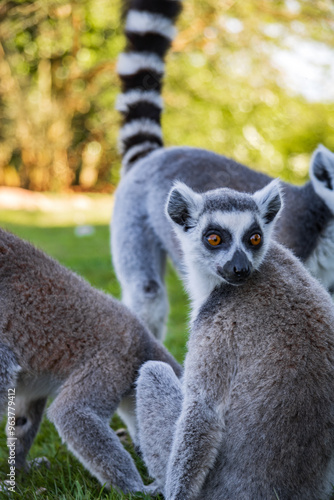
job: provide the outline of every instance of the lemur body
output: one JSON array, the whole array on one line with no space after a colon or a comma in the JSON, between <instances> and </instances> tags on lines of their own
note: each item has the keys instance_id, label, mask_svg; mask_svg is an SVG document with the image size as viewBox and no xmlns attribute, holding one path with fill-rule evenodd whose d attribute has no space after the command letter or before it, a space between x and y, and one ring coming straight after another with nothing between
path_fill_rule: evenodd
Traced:
<instances>
[{"instance_id":1,"label":"lemur body","mask_svg":"<svg viewBox=\"0 0 334 500\"><path fill-rule=\"evenodd\" d=\"M120 134L120 142L123 158L123 175L117 190L112 222L112 256L117 275L122 287L123 301L143 319L155 336L162 338L168 303L164 283L164 268L167 254L171 257L176 267L182 272L182 251L164 214L164 203L175 180L182 181L199 193L219 187L227 187L240 191L253 192L269 183L271 178L266 175L252 170L230 159L206 150L185 147L163 148L160 121L162 106L160 91L164 69L163 58L174 34L173 23L180 9L180 3L176 0L130 0L127 14L125 31L128 43L126 51L120 56L118 69L124 92L119 96L117 107L125 119ZM276 228L276 239L290 248L293 252L328 289L334 290L334 154L320 146L314 153L310 168L311 181L300 188L284 182L285 207ZM129 233L133 243L129 245Z\"/></svg>"},{"instance_id":2,"label":"lemur body","mask_svg":"<svg viewBox=\"0 0 334 500\"><path fill-rule=\"evenodd\" d=\"M123 398L131 397L138 369L143 362L150 359L165 359L179 373L178 365L165 349L127 309L111 297L95 289L84 280L29 244L0 229L0 410L3 415L7 402L7 390L16 389L15 410L15 434L16 467L20 469L25 466L27 454L38 430L48 396L53 395L57 396L48 411L48 416L69 448L90 472L102 483L126 491L147 491L132 460L109 425L109 420ZM13 430L7 426L7 434L10 442Z\"/></svg>"},{"instance_id":3,"label":"lemur body","mask_svg":"<svg viewBox=\"0 0 334 500\"><path fill-rule=\"evenodd\" d=\"M222 189L199 195L180 183L175 186L169 198L167 210L185 255L187 282L192 299L193 317L182 383L165 363L149 362L142 367L137 385L137 401L139 440L150 474L155 477L167 500L241 499L274 500L310 500L330 498L334 476L334 312L331 298L291 252L271 239L271 233L279 208L279 193L277 184L272 184L252 196Z\"/></svg>"}]
</instances>

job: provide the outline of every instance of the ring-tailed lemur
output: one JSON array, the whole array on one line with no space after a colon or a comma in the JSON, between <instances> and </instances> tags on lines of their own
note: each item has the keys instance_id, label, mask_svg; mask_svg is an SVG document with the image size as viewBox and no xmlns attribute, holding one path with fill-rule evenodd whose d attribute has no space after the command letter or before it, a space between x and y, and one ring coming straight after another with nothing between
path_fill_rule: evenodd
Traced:
<instances>
[{"instance_id":1,"label":"ring-tailed lemur","mask_svg":"<svg viewBox=\"0 0 334 500\"><path fill-rule=\"evenodd\" d=\"M25 467L26 457L38 430L48 395L57 395L48 411L48 416L69 448L82 463L101 483L118 488L124 491L151 491L150 487L145 487L132 460L109 425L109 420L123 398L128 399L133 397L134 384L138 370L142 363L150 359L163 359L171 364L176 373L180 374L179 366L164 348L133 315L128 309L111 297L95 289L77 275L62 266L31 245L0 229L0 412L2 416L8 403L8 394L15 394L15 417L8 418L7 427L8 444L15 442L16 468ZM129 425L131 437L136 440L134 425ZM129 421L135 422L134 414Z\"/></svg>"},{"instance_id":2,"label":"ring-tailed lemur","mask_svg":"<svg viewBox=\"0 0 334 500\"><path fill-rule=\"evenodd\" d=\"M177 267L180 271L182 263L182 253L179 245L164 214L164 204L174 180L181 180L198 192L219 187L229 187L238 191L253 192L269 183L270 177L250 169L232 160L205 150L185 147L163 148L160 116L162 105L160 94L164 67L163 59L174 33L173 22L180 8L178 0L130 0L126 19L125 30L128 44L126 52L120 55L118 70L124 91L119 97L117 107L125 118L120 134L120 143L123 156L123 175L117 190L112 222L112 256L117 275L122 287L123 301L144 320L156 337L162 338L167 309L167 298L164 283L164 270L167 253ZM286 245L302 260L312 273L330 290L334 290L334 154L321 145L314 153L310 168L311 181L301 187L283 183L285 207L276 227L278 241Z\"/></svg>"},{"instance_id":3,"label":"ring-tailed lemur","mask_svg":"<svg viewBox=\"0 0 334 500\"><path fill-rule=\"evenodd\" d=\"M281 204L278 184L274 183L250 196L227 189L217 189L201 195L178 183L169 196L167 209L185 256L187 282L193 302L193 318L182 382L165 363L149 362L141 368L137 386L137 410L140 446L151 476L156 479L167 500L219 500L223 499L290 500L328 499L333 492L334 470L334 312L331 297L289 250L271 240L271 233Z\"/></svg>"}]
</instances>

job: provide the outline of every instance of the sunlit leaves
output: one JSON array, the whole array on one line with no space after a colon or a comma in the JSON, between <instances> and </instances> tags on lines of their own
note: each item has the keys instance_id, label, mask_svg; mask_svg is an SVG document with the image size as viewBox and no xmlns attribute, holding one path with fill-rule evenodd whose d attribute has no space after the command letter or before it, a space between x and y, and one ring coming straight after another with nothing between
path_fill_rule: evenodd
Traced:
<instances>
[{"instance_id":1,"label":"sunlit leaves","mask_svg":"<svg viewBox=\"0 0 334 500\"><path fill-rule=\"evenodd\" d=\"M188 145L208 148L294 182L303 182L307 177L307 167L312 150L321 142L334 150L334 107L332 95L334 35L334 9L332 0L243 0L190 0L184 3L184 9L179 21L179 33L168 59L164 90L165 110L163 117L163 130L167 144ZM23 0L1 2L0 8L0 115L2 126L0 132L0 183L15 184L34 189L61 189L76 185L84 189L109 189L110 185L117 182L120 160L116 149L120 119L113 106L120 86L115 71L116 58L124 46L120 16L120 1L100 0ZM97 145L99 149L89 173L87 156ZM291 84L291 75L287 73L287 62L297 70L298 79ZM319 86L310 77L318 64ZM314 95L312 102L305 98Z\"/></svg>"}]
</instances>

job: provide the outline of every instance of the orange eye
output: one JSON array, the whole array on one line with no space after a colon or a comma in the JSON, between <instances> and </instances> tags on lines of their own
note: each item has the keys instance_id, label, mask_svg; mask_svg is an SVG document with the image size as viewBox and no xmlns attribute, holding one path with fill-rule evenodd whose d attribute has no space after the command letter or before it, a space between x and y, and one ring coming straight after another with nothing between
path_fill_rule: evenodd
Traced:
<instances>
[{"instance_id":1,"label":"orange eye","mask_svg":"<svg viewBox=\"0 0 334 500\"><path fill-rule=\"evenodd\" d=\"M253 234L250 238L250 243L254 246L258 246L261 242L261 235L257 233L255 234Z\"/></svg>"},{"instance_id":2,"label":"orange eye","mask_svg":"<svg viewBox=\"0 0 334 500\"><path fill-rule=\"evenodd\" d=\"M216 246L220 244L221 242L221 238L219 235L215 234L212 234L207 237L207 239L208 243L212 246Z\"/></svg>"}]
</instances>

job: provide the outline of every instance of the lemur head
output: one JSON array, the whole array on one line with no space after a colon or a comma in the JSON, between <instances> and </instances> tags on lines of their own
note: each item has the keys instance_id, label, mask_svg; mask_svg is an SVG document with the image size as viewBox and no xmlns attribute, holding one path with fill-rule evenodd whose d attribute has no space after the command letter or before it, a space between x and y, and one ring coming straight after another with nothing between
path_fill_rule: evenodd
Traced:
<instances>
[{"instance_id":1,"label":"lemur head","mask_svg":"<svg viewBox=\"0 0 334 500\"><path fill-rule=\"evenodd\" d=\"M323 145L319 145L312 155L309 174L314 190L318 195L326 204L330 210L334 215L334 154Z\"/></svg>"},{"instance_id":2,"label":"lemur head","mask_svg":"<svg viewBox=\"0 0 334 500\"><path fill-rule=\"evenodd\" d=\"M189 291L193 299L204 299L212 290L216 286L222 283L233 285L242 285L261 264L267 251L275 221L282 206L279 180L274 180L264 188L252 195L224 188L217 189L200 194L195 192L185 184L177 182L171 190L167 201L166 210L167 215L171 220L182 247L187 269Z\"/></svg>"}]
</instances>

